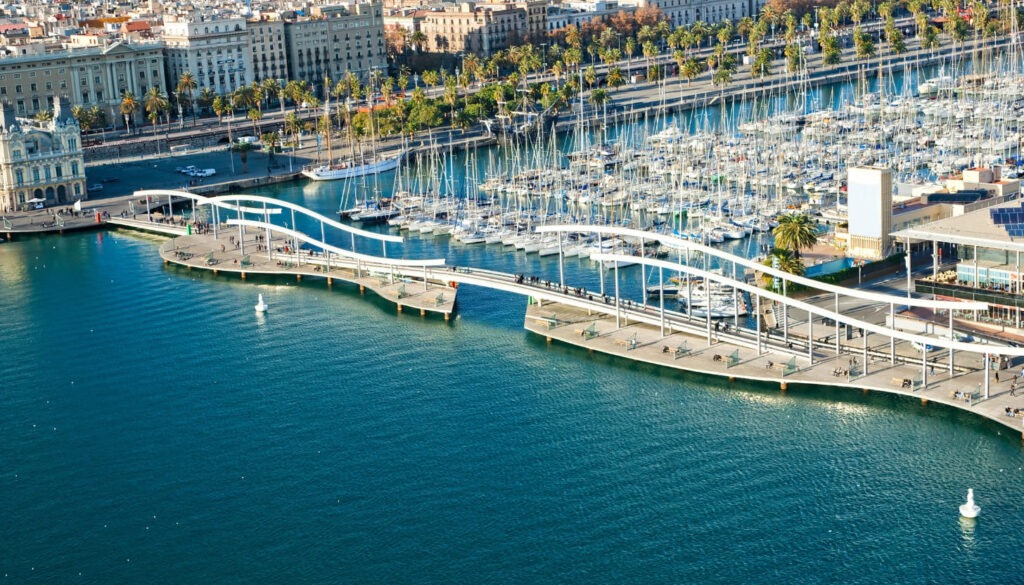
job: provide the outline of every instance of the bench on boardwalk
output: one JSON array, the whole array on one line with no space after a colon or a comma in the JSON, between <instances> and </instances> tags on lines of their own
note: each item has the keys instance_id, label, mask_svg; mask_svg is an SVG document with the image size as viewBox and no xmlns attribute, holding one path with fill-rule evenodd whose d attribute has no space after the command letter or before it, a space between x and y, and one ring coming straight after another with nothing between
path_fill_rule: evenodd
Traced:
<instances>
[{"instance_id":1,"label":"bench on boardwalk","mask_svg":"<svg viewBox=\"0 0 1024 585\"><path fill-rule=\"evenodd\" d=\"M218 261L214 256L214 252L210 252L206 257L205 262L207 266L217 265Z\"/></svg>"},{"instance_id":2,"label":"bench on boardwalk","mask_svg":"<svg viewBox=\"0 0 1024 585\"><path fill-rule=\"evenodd\" d=\"M628 339L617 339L616 344L620 346L625 346L629 350L635 349L637 344L637 333L635 333Z\"/></svg>"},{"instance_id":3,"label":"bench on boardwalk","mask_svg":"<svg viewBox=\"0 0 1024 585\"><path fill-rule=\"evenodd\" d=\"M970 405L976 400L980 399L982 395L980 392L961 391L952 391L950 394L950 398L956 400L964 402Z\"/></svg>"},{"instance_id":4,"label":"bench on boardwalk","mask_svg":"<svg viewBox=\"0 0 1024 585\"><path fill-rule=\"evenodd\" d=\"M588 340L598 335L598 332L596 328L596 323L592 323L590 326L585 329L578 329L574 331L576 334L581 336Z\"/></svg>"},{"instance_id":5,"label":"bench on boardwalk","mask_svg":"<svg viewBox=\"0 0 1024 585\"><path fill-rule=\"evenodd\" d=\"M797 372L799 368L795 357L793 357L784 365L783 374L788 375Z\"/></svg>"},{"instance_id":6,"label":"bench on boardwalk","mask_svg":"<svg viewBox=\"0 0 1024 585\"><path fill-rule=\"evenodd\" d=\"M673 358L677 359L685 355L690 353L691 351L688 347L686 340L682 340L679 345L672 350Z\"/></svg>"},{"instance_id":7,"label":"bench on boardwalk","mask_svg":"<svg viewBox=\"0 0 1024 585\"><path fill-rule=\"evenodd\" d=\"M443 305L446 301L446 300L443 293L440 293L435 299L435 306L439 306Z\"/></svg>"},{"instance_id":8,"label":"bench on boardwalk","mask_svg":"<svg viewBox=\"0 0 1024 585\"><path fill-rule=\"evenodd\" d=\"M243 267L249 267L253 266L253 264L251 260L249 255L245 255L241 260L240 265Z\"/></svg>"},{"instance_id":9,"label":"bench on boardwalk","mask_svg":"<svg viewBox=\"0 0 1024 585\"><path fill-rule=\"evenodd\" d=\"M400 285L397 290L397 298L401 299L406 297L409 296L405 289L405 285Z\"/></svg>"},{"instance_id":10,"label":"bench on boardwalk","mask_svg":"<svg viewBox=\"0 0 1024 585\"><path fill-rule=\"evenodd\" d=\"M543 326L550 330L554 328L559 325L559 321L555 315L552 315L549 317L538 316L534 317L535 323L538 325Z\"/></svg>"},{"instance_id":11,"label":"bench on boardwalk","mask_svg":"<svg viewBox=\"0 0 1024 585\"><path fill-rule=\"evenodd\" d=\"M893 378L890 380L891 384L892 384L903 389L913 389L915 382L912 378Z\"/></svg>"},{"instance_id":12,"label":"bench on boardwalk","mask_svg":"<svg viewBox=\"0 0 1024 585\"><path fill-rule=\"evenodd\" d=\"M741 358L740 357L739 350L737 349L728 356L727 363L727 367L731 367L736 365L740 363Z\"/></svg>"}]
</instances>

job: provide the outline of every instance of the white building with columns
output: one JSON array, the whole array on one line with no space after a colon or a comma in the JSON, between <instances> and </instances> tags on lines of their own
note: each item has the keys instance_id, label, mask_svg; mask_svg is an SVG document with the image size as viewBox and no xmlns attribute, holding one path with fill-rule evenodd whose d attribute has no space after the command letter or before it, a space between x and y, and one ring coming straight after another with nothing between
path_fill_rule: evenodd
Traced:
<instances>
[{"instance_id":1,"label":"white building with columns","mask_svg":"<svg viewBox=\"0 0 1024 585\"><path fill-rule=\"evenodd\" d=\"M253 79L252 57L246 20L242 18L210 18L198 17L188 21L168 22L164 24L162 38L165 47L168 81L168 89L173 90L183 72L190 71L195 77L198 92L207 87L220 95L227 94L244 85L252 83Z\"/></svg>"}]
</instances>

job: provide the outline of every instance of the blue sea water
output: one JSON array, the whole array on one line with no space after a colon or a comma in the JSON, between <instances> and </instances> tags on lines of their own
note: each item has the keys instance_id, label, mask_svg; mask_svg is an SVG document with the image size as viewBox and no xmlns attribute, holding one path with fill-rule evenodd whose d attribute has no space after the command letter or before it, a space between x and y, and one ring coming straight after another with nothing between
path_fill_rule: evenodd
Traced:
<instances>
[{"instance_id":1,"label":"blue sea water","mask_svg":"<svg viewBox=\"0 0 1024 585\"><path fill-rule=\"evenodd\" d=\"M1020 436L949 408L825 388L777 390L667 371L545 342L521 329L525 299L472 288L460 289L458 318L450 322L395 312L393 305L349 287L283 280L240 280L161 265L155 239L119 232L95 232L0 244L0 372L0 578L9 583L254 583L478 582L755 583L802 582L1019 583L1024 465ZM962 525L956 510L970 486L984 509L976 525ZM251 309L259 291L272 307L264 318Z\"/></svg>"},{"instance_id":2,"label":"blue sea water","mask_svg":"<svg viewBox=\"0 0 1024 585\"><path fill-rule=\"evenodd\" d=\"M674 372L546 342L522 329L525 298L468 287L461 288L454 321L397 313L392 304L348 286L274 279L240 280L161 265L155 238L120 232L94 232L0 243L0 583L823 583L1022 583L1017 561L1024 542L1024 454L1020 435L962 412L893 397L834 389L757 386ZM555 278L558 261L415 237L399 253ZM286 185L265 192L330 213L340 205L337 187ZM587 261L568 261L564 269L571 282L597 289L600 278ZM984 510L976 524L959 520L957 507L971 486ZM623 271L624 293L639 301L644 278L635 267ZM251 307L262 292L272 309L261 317Z\"/></svg>"}]
</instances>

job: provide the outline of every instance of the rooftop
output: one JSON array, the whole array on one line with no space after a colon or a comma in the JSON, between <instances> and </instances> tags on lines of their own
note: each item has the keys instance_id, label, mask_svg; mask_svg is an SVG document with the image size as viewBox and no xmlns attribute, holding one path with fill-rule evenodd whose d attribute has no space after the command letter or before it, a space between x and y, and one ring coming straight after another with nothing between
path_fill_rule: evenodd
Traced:
<instances>
[{"instance_id":1,"label":"rooftop","mask_svg":"<svg viewBox=\"0 0 1024 585\"><path fill-rule=\"evenodd\" d=\"M1012 201L972 211L964 214L901 230L890 234L901 242L907 239L914 241L935 241L967 245L976 245L981 247L1024 252L1024 237L1012 238L1004 226L996 224L992 218L990 209L1020 209L1022 200L1017 199Z\"/></svg>"}]
</instances>

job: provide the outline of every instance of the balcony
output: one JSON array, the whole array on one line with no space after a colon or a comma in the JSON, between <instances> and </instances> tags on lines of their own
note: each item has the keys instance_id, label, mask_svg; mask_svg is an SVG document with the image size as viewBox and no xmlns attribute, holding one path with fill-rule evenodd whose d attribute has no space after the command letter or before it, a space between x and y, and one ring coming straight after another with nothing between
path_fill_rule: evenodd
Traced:
<instances>
[{"instance_id":1,"label":"balcony","mask_svg":"<svg viewBox=\"0 0 1024 585\"><path fill-rule=\"evenodd\" d=\"M938 296L973 301L984 302L1007 307L1024 308L1024 295L1013 293L998 287L976 287L960 284L936 282L917 278L914 282L915 291L919 294L933 294Z\"/></svg>"}]
</instances>

